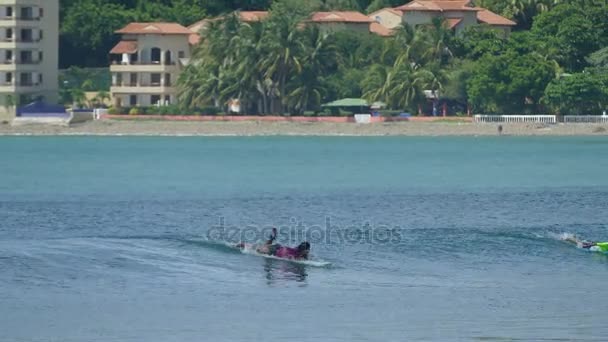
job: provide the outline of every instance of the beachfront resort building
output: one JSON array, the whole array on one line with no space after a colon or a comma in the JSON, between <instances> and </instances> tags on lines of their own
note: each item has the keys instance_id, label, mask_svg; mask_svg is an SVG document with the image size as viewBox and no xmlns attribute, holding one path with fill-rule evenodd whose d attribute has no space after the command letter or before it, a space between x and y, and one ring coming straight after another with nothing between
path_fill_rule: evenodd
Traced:
<instances>
[{"instance_id":1,"label":"beachfront resort building","mask_svg":"<svg viewBox=\"0 0 608 342\"><path fill-rule=\"evenodd\" d=\"M191 30L176 23L131 23L116 32L122 35L122 39L110 52L111 63L110 70L112 77L111 93L113 105L117 107L125 107L163 105L176 103L176 92L175 84L182 68L187 62L191 54L191 46L198 42L198 37Z\"/></svg>"},{"instance_id":2,"label":"beachfront resort building","mask_svg":"<svg viewBox=\"0 0 608 342\"><path fill-rule=\"evenodd\" d=\"M188 63L194 46L204 39L204 32L210 23L222 17L204 19L186 28L176 23L131 23L115 32L123 37L110 52L112 82L111 91L112 103L114 107L141 107L172 104L176 103L177 90L175 84L184 66ZM335 11L331 12L315 12L306 23L317 25L323 30L332 32L346 30L367 34L371 33L386 36L390 35L390 31L372 20L362 13L349 11ZM241 21L249 23L259 22L268 17L269 13L265 11L239 11L238 16Z\"/></svg>"},{"instance_id":3,"label":"beachfront resort building","mask_svg":"<svg viewBox=\"0 0 608 342\"><path fill-rule=\"evenodd\" d=\"M0 0L0 119L3 121L12 119L15 114L15 107L22 104L26 104L34 100L41 100L52 103L57 101L58 95L58 82L59 0Z\"/></svg>"},{"instance_id":4,"label":"beachfront resort building","mask_svg":"<svg viewBox=\"0 0 608 342\"><path fill-rule=\"evenodd\" d=\"M446 19L446 25L457 34L461 33L467 28L474 25L486 25L494 29L500 30L504 36L508 36L512 28L516 23L495 13L483 8L474 6L470 0L414 0L404 5L394 8L385 8L370 14L370 18L391 31L402 24L407 24L413 27L421 25L426 25L432 22L433 18L440 17Z\"/></svg>"}]
</instances>

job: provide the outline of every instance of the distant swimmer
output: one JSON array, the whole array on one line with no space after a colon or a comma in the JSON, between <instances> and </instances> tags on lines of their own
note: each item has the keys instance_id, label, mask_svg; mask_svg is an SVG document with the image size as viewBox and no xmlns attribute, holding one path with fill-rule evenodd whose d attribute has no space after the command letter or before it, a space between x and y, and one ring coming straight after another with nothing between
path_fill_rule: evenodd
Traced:
<instances>
[{"instance_id":1,"label":"distant swimmer","mask_svg":"<svg viewBox=\"0 0 608 342\"><path fill-rule=\"evenodd\" d=\"M590 250L593 251L604 252L608 252L608 242L595 242L584 240L579 239L576 235L574 235L563 238L563 241L569 242L574 244L578 246L577 247Z\"/></svg>"},{"instance_id":2,"label":"distant swimmer","mask_svg":"<svg viewBox=\"0 0 608 342\"><path fill-rule=\"evenodd\" d=\"M283 246L279 244L274 243L277 237L277 229L273 228L271 234L269 238L264 244L255 246L255 249L257 253L273 256L280 258L298 260L306 260L309 258L309 254L311 246L309 242L303 242L295 248ZM239 243L235 247L242 249L249 247L246 243Z\"/></svg>"}]
</instances>

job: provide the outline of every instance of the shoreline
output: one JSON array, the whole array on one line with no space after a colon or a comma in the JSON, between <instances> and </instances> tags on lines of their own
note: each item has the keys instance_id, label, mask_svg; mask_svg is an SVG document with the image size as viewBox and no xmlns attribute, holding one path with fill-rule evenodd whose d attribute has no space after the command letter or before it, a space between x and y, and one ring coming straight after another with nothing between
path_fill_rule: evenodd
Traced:
<instances>
[{"instance_id":1,"label":"shoreline","mask_svg":"<svg viewBox=\"0 0 608 342\"><path fill-rule=\"evenodd\" d=\"M498 136L498 124L462 122L391 122L366 124L313 122L273 122L247 121L231 122L227 121L197 122L141 120L143 121L103 119L70 126L56 126L32 124L18 126L0 125L0 136L177 136L229 137L246 136L337 136L345 137L364 136ZM608 136L608 124L592 124L588 123L562 124L502 123L502 136Z\"/></svg>"}]
</instances>

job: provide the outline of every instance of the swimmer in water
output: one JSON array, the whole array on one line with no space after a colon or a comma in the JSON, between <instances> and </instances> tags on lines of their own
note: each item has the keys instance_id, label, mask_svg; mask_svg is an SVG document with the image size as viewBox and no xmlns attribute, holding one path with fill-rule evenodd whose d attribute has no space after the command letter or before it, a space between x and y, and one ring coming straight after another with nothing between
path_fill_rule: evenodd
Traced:
<instances>
[{"instance_id":1,"label":"swimmer in water","mask_svg":"<svg viewBox=\"0 0 608 342\"><path fill-rule=\"evenodd\" d=\"M577 247L585 249L589 249L595 246L597 246L597 243L585 240L583 240L579 239L576 235L572 235L563 239L564 241L569 242L570 242L577 245Z\"/></svg>"}]
</instances>

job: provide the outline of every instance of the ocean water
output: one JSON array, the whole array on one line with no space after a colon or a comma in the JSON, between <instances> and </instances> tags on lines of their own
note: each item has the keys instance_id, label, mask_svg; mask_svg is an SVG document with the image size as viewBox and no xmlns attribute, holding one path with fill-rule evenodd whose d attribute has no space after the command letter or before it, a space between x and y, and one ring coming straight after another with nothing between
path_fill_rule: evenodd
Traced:
<instances>
[{"instance_id":1,"label":"ocean water","mask_svg":"<svg viewBox=\"0 0 608 342\"><path fill-rule=\"evenodd\" d=\"M328 137L1 137L0 142L0 341L238 341L261 340L335 341L400 341L607 340L605 296L608 282L608 256L578 249L559 240L563 234L577 234L590 240L608 240L608 139L599 137L488 138ZM312 242L313 263L305 264L264 258L231 248L229 242L262 240L271 226L280 228L280 243L293 246L305 238Z\"/></svg>"}]
</instances>

